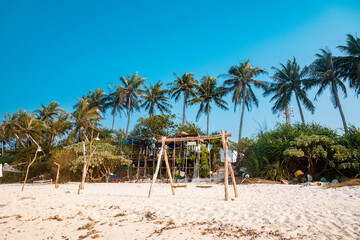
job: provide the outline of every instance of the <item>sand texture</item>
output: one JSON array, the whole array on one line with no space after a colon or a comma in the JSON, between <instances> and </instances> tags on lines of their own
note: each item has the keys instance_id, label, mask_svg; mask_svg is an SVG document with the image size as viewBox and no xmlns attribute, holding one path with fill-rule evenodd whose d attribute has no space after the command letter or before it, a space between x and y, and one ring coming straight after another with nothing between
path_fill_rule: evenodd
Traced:
<instances>
[{"instance_id":1,"label":"sand texture","mask_svg":"<svg viewBox=\"0 0 360 240\"><path fill-rule=\"evenodd\" d=\"M62 184L57 190L53 185L43 185L27 184L23 193L20 184L0 184L0 239L125 239L360 239L360 187L356 186L331 189L315 186L304 187L291 185L263 184L238 185L239 198L233 200L233 191L230 187L230 201L224 202L224 186L218 183L211 188L196 188L196 184L188 184L188 188L176 188L176 195L172 197L169 184L156 183L152 198L147 198L150 183L86 183L83 191L77 196L77 183Z\"/></svg>"}]
</instances>

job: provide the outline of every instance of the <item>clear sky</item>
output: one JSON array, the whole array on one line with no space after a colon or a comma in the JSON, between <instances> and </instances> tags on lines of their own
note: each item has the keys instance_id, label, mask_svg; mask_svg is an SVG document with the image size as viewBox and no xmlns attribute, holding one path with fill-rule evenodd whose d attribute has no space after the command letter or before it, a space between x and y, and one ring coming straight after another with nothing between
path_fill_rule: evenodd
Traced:
<instances>
[{"instance_id":1,"label":"clear sky","mask_svg":"<svg viewBox=\"0 0 360 240\"><path fill-rule=\"evenodd\" d=\"M3 112L15 113L20 108L32 111L55 100L67 111L72 111L72 107L81 96L98 87L108 91L107 83L119 83L119 77L138 71L141 76L154 83L159 80L168 83L174 80L174 71L181 75L185 72L193 72L198 79L207 74L214 76L227 72L230 67L249 58L253 64L269 70L270 75L260 78L269 82L272 74L271 66L278 66L295 56L301 65L309 65L320 48L327 46L336 54L340 54L336 47L345 43L347 33L360 35L360 1L305 1L154 1L46 1L4 1L0 2L0 71L1 91L0 120L3 120ZM255 91L261 103L250 112L245 112L243 136L253 137L261 127L270 129L278 122L284 122L283 117L272 114L270 98L264 98L261 91ZM333 108L329 94L325 93L315 102L316 110L314 116L305 110L305 121L313 121L335 128L341 128L342 124L339 112ZM210 131L228 130L233 133L233 139L237 140L239 127L240 111L235 112L229 96L228 99L230 111L225 112L216 108L211 112ZM348 89L348 98L341 100L348 123L360 126L360 99L356 98L352 89ZM194 122L198 107L188 107L187 112L187 119ZM174 105L173 112L181 117L182 106L180 101ZM294 113L293 121L300 121L298 109L293 99ZM126 128L126 119L117 119L115 123L117 127ZM206 130L206 117L204 114L197 124ZM146 112L132 114L131 128L135 123L137 118ZM111 118L108 114L108 119L102 123L111 128ZM308 93L313 100L314 90Z\"/></svg>"}]
</instances>

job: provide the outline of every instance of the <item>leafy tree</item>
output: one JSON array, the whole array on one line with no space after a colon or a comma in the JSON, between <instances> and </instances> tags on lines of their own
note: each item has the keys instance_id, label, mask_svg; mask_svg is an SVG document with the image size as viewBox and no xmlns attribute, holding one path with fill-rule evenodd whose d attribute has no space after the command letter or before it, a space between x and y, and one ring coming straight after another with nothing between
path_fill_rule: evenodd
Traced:
<instances>
[{"instance_id":1,"label":"leafy tree","mask_svg":"<svg viewBox=\"0 0 360 240\"><path fill-rule=\"evenodd\" d=\"M186 73L186 71L182 77L180 77L175 71L174 73L176 77L176 78L173 83L168 83L171 88L170 95L171 93L171 98L175 98L175 101L179 101L181 94L183 94L183 102L184 100L183 107L183 115L182 124L185 124L186 120L186 117L185 110L187 106L189 97L195 96L196 92L196 88L198 87L198 80L194 80L194 74L192 73Z\"/></svg>"},{"instance_id":2,"label":"leafy tree","mask_svg":"<svg viewBox=\"0 0 360 240\"><path fill-rule=\"evenodd\" d=\"M148 88L145 84L145 89L144 93L140 95L143 99L143 103L142 103L141 107L144 107L147 112L148 110L150 117L154 115L155 108L158 108L162 114L168 113L169 115L170 111L171 104L169 104L169 97L166 97L170 90L166 89L161 89L161 88L163 84L160 80L153 86L151 82L149 87Z\"/></svg>"},{"instance_id":3,"label":"leafy tree","mask_svg":"<svg viewBox=\"0 0 360 240\"><path fill-rule=\"evenodd\" d=\"M128 123L127 121L126 133L125 135L127 138L128 134L129 127L130 121L130 116L134 109L138 110L139 108L139 104L140 100L138 99L139 95L143 92L142 87L147 79L140 77L142 76L138 76L138 72L134 73L136 74L131 75L127 75L127 77L126 78L122 76L120 77L121 85L113 84L116 86L120 87L125 94L125 100L127 111Z\"/></svg>"},{"instance_id":4,"label":"leafy tree","mask_svg":"<svg viewBox=\"0 0 360 240\"><path fill-rule=\"evenodd\" d=\"M217 85L217 81L215 77L208 76L204 76L201 80L201 83L197 88L196 96L192 99L190 101L190 105L199 104L200 104L200 107L197 115L196 118L198 120L201 114L204 113L207 115L207 130L206 134L209 135L209 122L211 107L211 103L214 102L216 106L224 110L228 110L227 106L227 102L221 98L227 93L223 87L218 87Z\"/></svg>"},{"instance_id":5,"label":"leafy tree","mask_svg":"<svg viewBox=\"0 0 360 240\"><path fill-rule=\"evenodd\" d=\"M178 125L175 131L175 135L179 135L183 132L184 132L190 135L204 135L204 133L199 126L194 123L189 122L185 121L187 122L184 124L178 124Z\"/></svg>"},{"instance_id":6,"label":"leafy tree","mask_svg":"<svg viewBox=\"0 0 360 240\"><path fill-rule=\"evenodd\" d=\"M324 49L320 49L321 53L316 54L317 59L312 63L310 67L311 71L311 77L306 81L306 85L305 89L309 89L318 85L319 89L316 94L315 101L316 97L320 96L329 85L330 89L331 95L331 100L333 104L335 109L338 108L340 113L345 131L347 130L347 126L344 113L341 105L338 93L339 88L344 94L346 98L347 95L346 88L344 84L340 78L341 76L341 72L338 66L334 64L334 58L330 50L328 48Z\"/></svg>"},{"instance_id":7,"label":"leafy tree","mask_svg":"<svg viewBox=\"0 0 360 240\"><path fill-rule=\"evenodd\" d=\"M83 96L79 101L74 107L74 109L78 109L80 104L82 104L82 100L86 100L87 101L89 105L89 109L93 108L97 108L102 114L105 114L107 109L108 109L109 105L108 101L108 97L103 89L96 88L94 92L90 90L88 94L88 96Z\"/></svg>"},{"instance_id":8,"label":"leafy tree","mask_svg":"<svg viewBox=\"0 0 360 240\"><path fill-rule=\"evenodd\" d=\"M227 92L232 92L232 100L234 103L234 109L236 112L236 106L242 103L242 109L240 122L239 135L239 142L241 137L243 123L244 111L246 105L248 112L252 105L258 106L258 100L253 91L252 86L266 90L266 84L262 81L254 79L256 77L267 72L266 70L258 67L253 67L253 65L249 63L249 59L242 63L238 66L234 65L229 69L228 74L223 74L219 76L229 78L223 83L226 88Z\"/></svg>"},{"instance_id":9,"label":"leafy tree","mask_svg":"<svg viewBox=\"0 0 360 240\"><path fill-rule=\"evenodd\" d=\"M130 135L134 137L144 138L146 137L150 137L159 138L162 136L170 136L174 134L176 127L177 129L177 125L174 121L175 119L175 115L154 115L147 118L142 117L138 119L137 123L134 128Z\"/></svg>"},{"instance_id":10,"label":"leafy tree","mask_svg":"<svg viewBox=\"0 0 360 240\"><path fill-rule=\"evenodd\" d=\"M99 181L104 178L107 183L110 173L115 171L122 165L127 165L132 163L132 161L122 156L115 155L117 148L109 143L103 142L98 143L94 144L95 149L92 155L91 160L89 164L88 171L89 175L88 176L91 181ZM83 159L82 154L83 150L80 142L76 144L70 145L64 148L65 150L74 152L76 156L74 160L71 164L70 170L75 173L80 172L82 167ZM90 144L86 144L87 153L90 149Z\"/></svg>"},{"instance_id":11,"label":"leafy tree","mask_svg":"<svg viewBox=\"0 0 360 240\"><path fill-rule=\"evenodd\" d=\"M274 105L272 109L274 113L277 112L281 112L287 110L289 105L291 101L292 95L294 94L297 102L302 122L305 123L305 121L302 109L300 102L310 111L314 113L315 108L311 101L308 98L306 93L303 88L304 81L303 81L307 74L309 69L305 66L302 70L299 65L296 61L295 56L293 61L288 60L287 65L281 64L281 68L271 67L275 70L275 74L271 77L276 81L273 83L271 83L270 87L265 91L264 95L268 95L273 94L271 101L276 100ZM289 118L286 122L290 123Z\"/></svg>"},{"instance_id":12,"label":"leafy tree","mask_svg":"<svg viewBox=\"0 0 360 240\"><path fill-rule=\"evenodd\" d=\"M344 53L348 56L338 57L337 56L336 61L339 66L341 70L340 74L345 79L350 81L350 87L354 88L358 97L360 94L360 38L354 36L348 33L347 37L347 41L346 45L337 47Z\"/></svg>"}]
</instances>

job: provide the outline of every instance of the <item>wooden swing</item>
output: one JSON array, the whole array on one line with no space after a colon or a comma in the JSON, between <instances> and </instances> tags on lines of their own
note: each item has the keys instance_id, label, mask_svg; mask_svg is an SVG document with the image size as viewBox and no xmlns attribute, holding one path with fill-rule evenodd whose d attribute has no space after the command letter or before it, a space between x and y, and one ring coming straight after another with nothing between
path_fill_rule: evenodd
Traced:
<instances>
[{"instance_id":1,"label":"wooden swing","mask_svg":"<svg viewBox=\"0 0 360 240\"><path fill-rule=\"evenodd\" d=\"M160 167L160 164L163 154L169 179L172 195L175 195L175 189L171 175L171 171L169 165L165 142L178 142L183 141L200 140L213 139L222 138L222 144L224 149L225 157L225 175L224 179L225 193L225 201L228 201L228 178L229 170L231 176L234 190L234 194L237 199L238 196L235 178L230 162L229 163L228 150L229 144L228 137L231 137L232 135L226 131L225 135L222 129L221 131L221 135L203 136L182 137L176 138L171 138L161 137L160 142L161 140L161 148L158 157L156 169L153 177L148 196L150 198L152 194ZM204 187L208 189L208 186Z\"/></svg>"}]
</instances>

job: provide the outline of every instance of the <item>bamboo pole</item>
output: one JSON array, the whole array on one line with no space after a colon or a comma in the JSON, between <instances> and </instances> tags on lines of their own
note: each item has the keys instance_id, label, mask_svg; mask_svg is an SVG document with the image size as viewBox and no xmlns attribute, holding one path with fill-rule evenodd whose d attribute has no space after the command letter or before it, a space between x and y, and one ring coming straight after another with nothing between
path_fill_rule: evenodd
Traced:
<instances>
[{"instance_id":1,"label":"bamboo pole","mask_svg":"<svg viewBox=\"0 0 360 240\"><path fill-rule=\"evenodd\" d=\"M158 155L158 159L155 173L154 173L151 185L148 196L148 198L150 198L152 194L153 190L156 180L159 170L160 166L161 159L163 152L165 143L164 138L165 137L161 137L162 143L162 145L160 151Z\"/></svg>"},{"instance_id":2,"label":"bamboo pole","mask_svg":"<svg viewBox=\"0 0 360 240\"><path fill-rule=\"evenodd\" d=\"M224 158L225 167L224 165L225 171L224 181L225 189L225 201L228 201L228 159L227 161L228 155L228 150L225 138L225 134L224 134L223 130L221 130L222 142L224 150L225 160Z\"/></svg>"},{"instance_id":3,"label":"bamboo pole","mask_svg":"<svg viewBox=\"0 0 360 240\"><path fill-rule=\"evenodd\" d=\"M55 162L53 163L58 166L57 171L56 179L55 184L55 188L59 188L59 187L58 183L57 185L59 177L60 164L59 164Z\"/></svg>"},{"instance_id":4,"label":"bamboo pole","mask_svg":"<svg viewBox=\"0 0 360 240\"><path fill-rule=\"evenodd\" d=\"M175 195L175 191L173 185L172 177L171 176L171 172L168 159L166 148L167 150L167 148L165 145L164 152L164 157L167 171L171 187L172 195Z\"/></svg>"},{"instance_id":5,"label":"bamboo pole","mask_svg":"<svg viewBox=\"0 0 360 240\"><path fill-rule=\"evenodd\" d=\"M238 194L237 190L236 181L232 167L230 162L228 162L228 163L230 174L232 181L234 190L235 198L238 198ZM228 148L229 146L229 142L227 137L225 138L226 140L226 144ZM228 161L230 160L227 157Z\"/></svg>"},{"instance_id":6,"label":"bamboo pole","mask_svg":"<svg viewBox=\"0 0 360 240\"><path fill-rule=\"evenodd\" d=\"M202 140L213 139L222 138L222 135L214 135L210 136L199 136L189 137L171 138L167 138L166 137L165 142L174 142L185 141L198 140ZM231 133L227 133L226 135L225 133L225 137L231 137L232 135ZM160 140L156 140L159 142L161 142L161 138Z\"/></svg>"}]
</instances>

